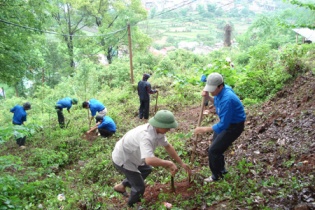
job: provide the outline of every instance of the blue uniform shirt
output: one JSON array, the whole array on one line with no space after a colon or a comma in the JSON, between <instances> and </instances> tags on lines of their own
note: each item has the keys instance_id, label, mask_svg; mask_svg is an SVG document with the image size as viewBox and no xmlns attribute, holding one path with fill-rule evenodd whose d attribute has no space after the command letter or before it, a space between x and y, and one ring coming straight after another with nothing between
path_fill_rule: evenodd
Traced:
<instances>
[{"instance_id":1,"label":"blue uniform shirt","mask_svg":"<svg viewBox=\"0 0 315 210\"><path fill-rule=\"evenodd\" d=\"M58 101L56 105L57 106L61 108L67 108L67 110L71 110L70 109L72 106L72 99L69 97L65 97L67 98L64 98Z\"/></svg>"},{"instance_id":2,"label":"blue uniform shirt","mask_svg":"<svg viewBox=\"0 0 315 210\"><path fill-rule=\"evenodd\" d=\"M15 124L22 125L27 119L27 114L23 107L19 105L14 106L11 110L10 108L10 112L14 113L12 121L14 125Z\"/></svg>"},{"instance_id":3,"label":"blue uniform shirt","mask_svg":"<svg viewBox=\"0 0 315 210\"><path fill-rule=\"evenodd\" d=\"M238 97L234 92L230 86L226 85L225 85L221 92L216 96L214 96L214 104L215 108L220 120L220 122L216 124L212 127L215 132L219 134L221 132L226 129L232 124L243 122L245 121L246 117L246 116L243 105Z\"/></svg>"},{"instance_id":4,"label":"blue uniform shirt","mask_svg":"<svg viewBox=\"0 0 315 210\"><path fill-rule=\"evenodd\" d=\"M100 102L95 99L90 99L89 102L89 106L91 113L92 116L94 117L96 114L96 112L99 112L105 109L105 106Z\"/></svg>"},{"instance_id":5,"label":"blue uniform shirt","mask_svg":"<svg viewBox=\"0 0 315 210\"><path fill-rule=\"evenodd\" d=\"M116 125L112 118L108 117L110 116L105 116L103 119L102 123L98 125L98 128L103 128L107 130L112 132L116 132Z\"/></svg>"}]
</instances>

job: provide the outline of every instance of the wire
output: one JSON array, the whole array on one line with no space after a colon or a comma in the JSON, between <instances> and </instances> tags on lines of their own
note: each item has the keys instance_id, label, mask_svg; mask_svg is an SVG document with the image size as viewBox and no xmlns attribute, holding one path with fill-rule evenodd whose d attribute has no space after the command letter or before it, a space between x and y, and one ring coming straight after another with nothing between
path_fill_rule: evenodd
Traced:
<instances>
[{"instance_id":1,"label":"wire","mask_svg":"<svg viewBox=\"0 0 315 210\"><path fill-rule=\"evenodd\" d=\"M153 18L159 16L163 14L165 14L180 8L184 6L185 6L197 1L198 0L194 0L190 2L188 2L179 6L175 8L170 9L166 11L165 11L153 16Z\"/></svg>"},{"instance_id":2,"label":"wire","mask_svg":"<svg viewBox=\"0 0 315 210\"><path fill-rule=\"evenodd\" d=\"M173 9L172 9L159 14L152 17L150 20L154 20L154 18L162 14L165 14L166 13L174 10L180 8L180 7L178 7ZM218 7L215 8L217 9L222 8L234 3L233 1L231 2L230 2L226 4L222 5ZM194 21L204 19L203 17L199 17L199 18L191 20L192 21ZM190 14L189 18L193 17L197 15L201 15L198 13L195 14L191 15ZM164 24L159 25L155 24L150 25L152 26L159 27L159 26L163 26ZM187 5L192 3L195 1L191 1L193 2L190 2L181 6L181 7ZM184 20L180 20L180 22L184 22ZM147 20L142 20L145 21ZM141 22L140 20L139 22Z\"/></svg>"},{"instance_id":3,"label":"wire","mask_svg":"<svg viewBox=\"0 0 315 210\"><path fill-rule=\"evenodd\" d=\"M106 34L94 35L76 35L62 34L52 31L45 31L38 29L26 26L24 26L7 21L0 19L0 22L2 22L6 24L11 25L22 28L29 30L41 32L42 33L51 34L63 36L81 37L98 37L107 36L115 34L119 32L127 29L127 27L124 27L115 31Z\"/></svg>"},{"instance_id":4,"label":"wire","mask_svg":"<svg viewBox=\"0 0 315 210\"><path fill-rule=\"evenodd\" d=\"M29 30L35 31L48 34L52 34L62 36L82 37L100 37L112 35L124 30L126 30L126 27L121 28L117 30L106 34L92 35L75 35L63 34L52 31L46 31L35 28L24 26L14 23L4 20L0 19L0 22L17 27L23 28ZM198 0L192 0L194 1L186 2L187 1L181 2L184 4L179 4L175 5L176 7L160 13L154 16L150 19L152 20L156 17L170 12L180 8L187 5L191 4L197 1ZM129 26L134 26L138 24L139 22L147 20L148 19L144 19L136 22ZM216 8L221 8L223 7L231 4L235 2L231 2ZM155 24L154 26L160 26ZM191 15L190 17L195 16L193 15ZM199 15L197 12L197 14L194 15L198 15ZM199 19L194 19L197 20ZM185 21L180 21L183 22Z\"/></svg>"},{"instance_id":5,"label":"wire","mask_svg":"<svg viewBox=\"0 0 315 210\"><path fill-rule=\"evenodd\" d=\"M117 47L117 44L126 36L127 32L127 29L123 36L120 37L116 43L111 45L112 46ZM101 51L101 50L98 50L97 52L89 54L89 55L93 55L91 56L96 55Z\"/></svg>"}]
</instances>

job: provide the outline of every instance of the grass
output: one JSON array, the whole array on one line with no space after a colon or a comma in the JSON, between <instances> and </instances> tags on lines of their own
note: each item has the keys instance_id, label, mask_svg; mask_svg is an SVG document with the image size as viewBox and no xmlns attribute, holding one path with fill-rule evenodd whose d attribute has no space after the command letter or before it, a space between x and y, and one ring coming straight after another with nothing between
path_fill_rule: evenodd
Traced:
<instances>
[{"instance_id":1,"label":"grass","mask_svg":"<svg viewBox=\"0 0 315 210\"><path fill-rule=\"evenodd\" d=\"M136 118L138 103L137 94L125 83L121 87L110 89L104 87L94 92L92 88L96 84L92 82L88 83L90 89L86 93L82 87L82 79L75 75L50 91L46 91L31 99L33 108L29 113L27 124L36 124L35 131L26 139L28 150L19 150L14 141L11 130L1 129L2 134L5 138L1 140L0 155L0 200L2 209L36 209L38 205L43 205L45 209L59 209L62 205L66 209L106 209L111 208L122 209L125 205L124 199L111 189L114 184L120 182L123 177L116 171L111 163L111 152L116 142L130 129L140 124ZM203 185L203 178L210 175L209 167L199 159L190 165L199 170L194 181L195 187L191 189L194 193L189 199L163 193L159 199L151 203L143 203L150 209L157 209L166 198L170 200L176 208L183 209L195 206L197 208L213 206L225 206L228 210L237 208L266 209L273 204L277 204L281 201L282 206L290 205L290 197L297 198L304 188L314 183L314 175L305 176L289 171L279 174L275 174L275 165L271 165L268 161L253 161L254 155L243 152L240 156L244 159L235 159L229 169L229 174L220 182ZM57 95L71 94L67 90L73 87L79 96L101 98L106 102L106 106L110 107L109 114L114 117L118 127L118 131L113 137L108 139L98 138L93 141L88 141L82 138L82 134L88 130L87 111L78 106L71 108L71 115L65 114L67 120L71 120L68 129L62 130L58 128L56 114L53 110L54 100L51 99ZM200 86L187 83L180 88L172 86L167 76L156 78L154 74L151 81L157 82L164 91L159 97L159 108L170 109L177 112L184 111L188 106L200 106ZM276 170L284 170L291 166L293 159L283 160L284 155L292 153L285 147L278 147L268 138L265 143L260 139L262 149L266 151L265 157L280 157ZM191 137L190 129L173 132L167 136L186 163L189 159L189 145L188 141ZM150 185L160 183L168 185L170 175L168 171L162 168L156 168L147 180ZM25 99L17 98L8 98L5 103L0 104L1 110L8 110L10 106ZM3 128L11 128L11 114L7 111L0 118ZM160 158L169 158L163 150L159 149L156 153ZM67 197L65 201L59 202L56 197L62 192ZM179 180L185 180L185 173L181 171L176 175ZM86 78L90 79L98 76L98 72L93 72ZM191 75L190 69L183 69L181 74ZM246 142L250 151L252 142ZM183 93L188 94L188 98L184 97Z\"/></svg>"}]
</instances>

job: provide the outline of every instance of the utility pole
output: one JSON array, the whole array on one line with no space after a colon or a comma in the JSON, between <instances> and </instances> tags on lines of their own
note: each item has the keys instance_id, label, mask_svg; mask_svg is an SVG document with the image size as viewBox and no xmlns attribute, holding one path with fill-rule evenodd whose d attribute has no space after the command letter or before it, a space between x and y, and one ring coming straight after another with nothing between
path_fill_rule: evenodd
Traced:
<instances>
[{"instance_id":1,"label":"utility pole","mask_svg":"<svg viewBox=\"0 0 315 210\"><path fill-rule=\"evenodd\" d=\"M45 82L45 70L46 69L42 68L42 84L46 83Z\"/></svg>"},{"instance_id":2,"label":"utility pole","mask_svg":"<svg viewBox=\"0 0 315 210\"><path fill-rule=\"evenodd\" d=\"M133 75L133 70L132 55L132 49L131 36L130 25L128 22L128 33L129 49L130 64L130 68L131 84L135 83L134 82Z\"/></svg>"}]
</instances>

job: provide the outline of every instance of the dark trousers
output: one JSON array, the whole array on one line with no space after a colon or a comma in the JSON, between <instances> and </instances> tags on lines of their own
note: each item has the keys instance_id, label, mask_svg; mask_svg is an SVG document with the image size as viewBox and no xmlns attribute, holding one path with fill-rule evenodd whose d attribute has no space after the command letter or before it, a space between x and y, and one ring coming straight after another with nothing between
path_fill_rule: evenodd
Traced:
<instances>
[{"instance_id":1,"label":"dark trousers","mask_svg":"<svg viewBox=\"0 0 315 210\"><path fill-rule=\"evenodd\" d=\"M63 113L63 109L57 106L55 108L57 112L58 120L60 128L64 128L65 126L65 121Z\"/></svg>"},{"instance_id":2,"label":"dark trousers","mask_svg":"<svg viewBox=\"0 0 315 210\"><path fill-rule=\"evenodd\" d=\"M224 173L225 169L225 165L224 154L223 154L234 141L240 136L244 129L244 122L240 122L242 123L232 124L225 130L218 134L214 132L212 143L209 148L208 151L209 166L211 171L212 171L212 178L215 180L219 179L223 177L222 173Z\"/></svg>"},{"instance_id":3,"label":"dark trousers","mask_svg":"<svg viewBox=\"0 0 315 210\"><path fill-rule=\"evenodd\" d=\"M121 173L125 175L127 178L123 180L122 184L126 187L130 187L131 189L130 195L128 201L128 205L132 207L134 204L140 201L145 191L145 185L144 181L148 175L152 172L152 167L148 165L139 166L138 169L141 173L136 172L128 170L123 168L123 166L119 166L114 163L115 168Z\"/></svg>"},{"instance_id":4,"label":"dark trousers","mask_svg":"<svg viewBox=\"0 0 315 210\"><path fill-rule=\"evenodd\" d=\"M103 128L99 128L98 130L102 137L108 137L112 136L115 132L109 131L107 129Z\"/></svg>"},{"instance_id":5,"label":"dark trousers","mask_svg":"<svg viewBox=\"0 0 315 210\"><path fill-rule=\"evenodd\" d=\"M149 118L149 114L150 100L142 100L140 99L139 115L139 118L142 119L142 118L147 119Z\"/></svg>"},{"instance_id":6,"label":"dark trousers","mask_svg":"<svg viewBox=\"0 0 315 210\"><path fill-rule=\"evenodd\" d=\"M26 136L22 137L16 139L16 143L20 146L24 146L25 145L26 137ZM12 123L15 125L22 125L20 124Z\"/></svg>"},{"instance_id":7,"label":"dark trousers","mask_svg":"<svg viewBox=\"0 0 315 210\"><path fill-rule=\"evenodd\" d=\"M25 135L24 137L18 138L16 139L16 143L20 146L24 146L25 145L26 137Z\"/></svg>"}]
</instances>

